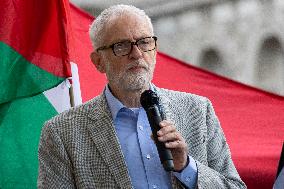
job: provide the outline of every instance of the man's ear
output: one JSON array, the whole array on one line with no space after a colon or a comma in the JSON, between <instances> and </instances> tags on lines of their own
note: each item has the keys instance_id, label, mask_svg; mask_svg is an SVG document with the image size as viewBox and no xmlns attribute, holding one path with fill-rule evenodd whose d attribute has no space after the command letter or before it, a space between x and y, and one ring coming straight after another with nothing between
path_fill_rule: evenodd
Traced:
<instances>
[{"instance_id":1,"label":"man's ear","mask_svg":"<svg viewBox=\"0 0 284 189\"><path fill-rule=\"evenodd\" d=\"M93 51L90 55L91 60L99 72L104 73L105 73L105 66L103 61L102 60L101 54L100 56L96 51Z\"/></svg>"}]
</instances>

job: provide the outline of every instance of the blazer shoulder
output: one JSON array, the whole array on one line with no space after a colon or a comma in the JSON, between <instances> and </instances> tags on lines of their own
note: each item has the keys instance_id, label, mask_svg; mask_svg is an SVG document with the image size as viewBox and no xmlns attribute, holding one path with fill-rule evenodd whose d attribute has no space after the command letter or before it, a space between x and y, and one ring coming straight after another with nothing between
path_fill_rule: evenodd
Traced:
<instances>
[{"instance_id":1,"label":"blazer shoulder","mask_svg":"<svg viewBox=\"0 0 284 189\"><path fill-rule=\"evenodd\" d=\"M195 94L190 93L186 92L170 90L169 89L159 88L158 90L161 96L163 96L167 97L169 101L176 103L189 103L191 104L200 106L201 105L206 105L211 104L210 100L206 97Z\"/></svg>"},{"instance_id":2,"label":"blazer shoulder","mask_svg":"<svg viewBox=\"0 0 284 189\"><path fill-rule=\"evenodd\" d=\"M45 122L45 125L47 125L55 127L63 125L65 125L65 123L70 123L78 119L83 120L81 119L86 119L88 115L89 114L97 111L96 109L106 106L106 102L103 95L100 95L84 103L69 109L53 117L49 120Z\"/></svg>"}]
</instances>

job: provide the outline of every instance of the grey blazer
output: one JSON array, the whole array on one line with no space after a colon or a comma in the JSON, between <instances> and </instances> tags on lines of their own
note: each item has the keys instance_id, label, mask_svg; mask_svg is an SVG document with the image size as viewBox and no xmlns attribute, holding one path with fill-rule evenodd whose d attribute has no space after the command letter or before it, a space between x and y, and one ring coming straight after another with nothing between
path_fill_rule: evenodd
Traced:
<instances>
[{"instance_id":1,"label":"grey blazer","mask_svg":"<svg viewBox=\"0 0 284 189\"><path fill-rule=\"evenodd\" d=\"M126 189L132 187L126 164L115 131L110 111L103 93L101 95L81 105L63 113L47 121L42 131L39 147L39 165L38 188L96 188L100 189L107 188L121 188ZM198 175L197 187L201 189L238 188L246 188L245 184L241 180L232 161L228 145L226 142L223 132L209 100L203 97L186 93L155 88L160 97L165 113L165 117L173 121L179 131L187 142L189 149L189 154L197 161ZM172 188L184 188L182 184L172 174Z\"/></svg>"}]
</instances>

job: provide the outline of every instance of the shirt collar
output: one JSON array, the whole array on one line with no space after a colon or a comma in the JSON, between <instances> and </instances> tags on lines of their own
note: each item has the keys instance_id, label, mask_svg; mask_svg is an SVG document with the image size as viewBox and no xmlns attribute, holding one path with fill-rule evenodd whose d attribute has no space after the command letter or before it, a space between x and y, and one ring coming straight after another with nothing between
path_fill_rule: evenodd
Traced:
<instances>
[{"instance_id":1,"label":"shirt collar","mask_svg":"<svg viewBox=\"0 0 284 189\"><path fill-rule=\"evenodd\" d=\"M126 108L117 98L113 96L112 92L110 90L108 85L106 85L104 93L105 93L106 98L108 105L110 109L113 120L115 120L116 116L120 109L125 108ZM155 86L151 83L150 84L150 88L151 90L155 90Z\"/></svg>"},{"instance_id":2,"label":"shirt collar","mask_svg":"<svg viewBox=\"0 0 284 189\"><path fill-rule=\"evenodd\" d=\"M114 97L110 90L108 84L105 89L105 93L104 91L106 98L107 102L110 109L113 120L115 120L116 117L118 112L119 112L119 110L125 107L116 97Z\"/></svg>"}]
</instances>

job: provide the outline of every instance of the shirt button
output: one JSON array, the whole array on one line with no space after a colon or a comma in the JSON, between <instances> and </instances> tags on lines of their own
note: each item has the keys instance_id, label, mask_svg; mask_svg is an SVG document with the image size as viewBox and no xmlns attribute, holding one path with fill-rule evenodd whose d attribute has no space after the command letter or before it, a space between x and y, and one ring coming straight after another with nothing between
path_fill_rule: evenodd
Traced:
<instances>
[{"instance_id":1,"label":"shirt button","mask_svg":"<svg viewBox=\"0 0 284 189\"><path fill-rule=\"evenodd\" d=\"M143 130L143 126L140 125L139 128L142 132Z\"/></svg>"},{"instance_id":2,"label":"shirt button","mask_svg":"<svg viewBox=\"0 0 284 189\"><path fill-rule=\"evenodd\" d=\"M152 158L151 157L150 154L147 154L146 157L148 159ZM154 186L154 185L153 184L153 186Z\"/></svg>"},{"instance_id":3,"label":"shirt button","mask_svg":"<svg viewBox=\"0 0 284 189\"><path fill-rule=\"evenodd\" d=\"M156 185L152 185L153 188L156 189L158 187Z\"/></svg>"}]
</instances>

